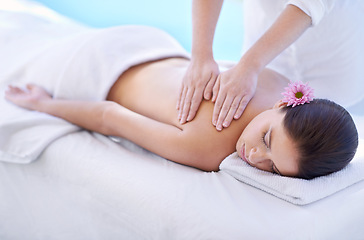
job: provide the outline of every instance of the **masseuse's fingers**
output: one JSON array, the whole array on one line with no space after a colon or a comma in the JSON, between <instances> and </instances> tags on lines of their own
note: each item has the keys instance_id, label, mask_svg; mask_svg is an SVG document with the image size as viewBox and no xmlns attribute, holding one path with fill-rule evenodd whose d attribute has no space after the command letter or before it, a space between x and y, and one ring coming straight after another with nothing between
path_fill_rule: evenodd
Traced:
<instances>
[{"instance_id":1,"label":"masseuse's fingers","mask_svg":"<svg viewBox=\"0 0 364 240\"><path fill-rule=\"evenodd\" d=\"M225 92L221 92L220 90L221 84L221 77L220 75L217 79L213 88L213 93L212 102L214 102L214 108L212 118L212 123L216 128L219 131L221 131L223 127L221 122L218 122L219 116L223 106L225 105L225 107L227 103L225 103L227 97Z\"/></svg>"},{"instance_id":2,"label":"masseuse's fingers","mask_svg":"<svg viewBox=\"0 0 364 240\"><path fill-rule=\"evenodd\" d=\"M187 94L189 89L186 85L182 84L182 87L180 97L178 101L178 108L177 106L178 114L178 119L180 120L182 117L183 110L185 103Z\"/></svg>"},{"instance_id":3,"label":"masseuse's fingers","mask_svg":"<svg viewBox=\"0 0 364 240\"><path fill-rule=\"evenodd\" d=\"M188 89L185 87L184 86L181 90L180 98L179 98L177 107L178 113L178 119L180 120L182 118L183 106L187 92Z\"/></svg>"},{"instance_id":4,"label":"masseuse's fingers","mask_svg":"<svg viewBox=\"0 0 364 240\"><path fill-rule=\"evenodd\" d=\"M222 92L221 91L219 95L217 98L214 109L213 115L215 126L218 131L220 131L224 128L222 127L228 127L230 124L230 122L223 121L227 118L227 115L233 103L234 99L234 98L228 95L222 94Z\"/></svg>"},{"instance_id":5,"label":"masseuse's fingers","mask_svg":"<svg viewBox=\"0 0 364 240\"><path fill-rule=\"evenodd\" d=\"M215 84L217 77L217 76L212 73L211 76L211 77L205 88L204 93L204 99L206 100L210 100L212 96L213 88Z\"/></svg>"},{"instance_id":6,"label":"masseuse's fingers","mask_svg":"<svg viewBox=\"0 0 364 240\"><path fill-rule=\"evenodd\" d=\"M238 107L235 112L234 117L234 119L239 119L242 115L246 107L250 100L251 100L252 96L248 95L245 96L241 99Z\"/></svg>"},{"instance_id":7,"label":"masseuse's fingers","mask_svg":"<svg viewBox=\"0 0 364 240\"><path fill-rule=\"evenodd\" d=\"M217 77L219 73L219 68L217 64L211 56L204 55L200 55L192 58L190 63L184 76L182 82L182 86L180 93L179 100L177 101L178 117L181 124L183 124L188 121L192 121L196 115L201 103L203 99L209 100L211 97L211 92Z\"/></svg>"},{"instance_id":8,"label":"masseuse's fingers","mask_svg":"<svg viewBox=\"0 0 364 240\"><path fill-rule=\"evenodd\" d=\"M198 110L203 99L203 98L206 100L210 100L212 93L212 89L214 85L216 80L216 75L212 74L211 72L211 76L206 86L201 85L197 85L194 92L191 102L190 108L188 114L186 112L187 117L186 121L191 121L195 117Z\"/></svg>"},{"instance_id":9,"label":"masseuse's fingers","mask_svg":"<svg viewBox=\"0 0 364 240\"><path fill-rule=\"evenodd\" d=\"M221 121L220 119L220 115L219 118L218 123L219 125L219 120L220 120L223 127L225 128L229 127L234 117L239 106L241 101L239 97L235 97L232 102L224 119L224 113L222 110L220 113L221 117Z\"/></svg>"},{"instance_id":10,"label":"masseuse's fingers","mask_svg":"<svg viewBox=\"0 0 364 240\"><path fill-rule=\"evenodd\" d=\"M191 121L195 116L200 105L202 101L203 90L202 88L198 88L196 89L195 89L191 102L189 111L187 111L185 112L186 116L187 116L186 121Z\"/></svg>"},{"instance_id":11,"label":"masseuse's fingers","mask_svg":"<svg viewBox=\"0 0 364 240\"><path fill-rule=\"evenodd\" d=\"M229 127L233 119L238 119L240 118L252 96L248 94L246 95L239 94L237 95L230 92L226 93L220 90L220 92L218 96L214 107L213 118L213 123L218 131L220 131L224 128Z\"/></svg>"},{"instance_id":12,"label":"masseuse's fingers","mask_svg":"<svg viewBox=\"0 0 364 240\"><path fill-rule=\"evenodd\" d=\"M194 88L187 88L189 89L185 90L186 93L182 103L184 103L183 104L179 111L181 112L179 114L180 118L180 123L183 124L187 121L188 112L190 111L191 103L195 90Z\"/></svg>"},{"instance_id":13,"label":"masseuse's fingers","mask_svg":"<svg viewBox=\"0 0 364 240\"><path fill-rule=\"evenodd\" d=\"M215 84L213 91L213 96L212 101L215 101L213 116L213 123L218 131L221 131L224 127L228 127L231 123L233 119L239 119L242 115L248 103L251 99L255 92L257 83L257 78L258 74L253 71L247 71L247 68L243 68L236 66L220 74Z\"/></svg>"},{"instance_id":14,"label":"masseuse's fingers","mask_svg":"<svg viewBox=\"0 0 364 240\"><path fill-rule=\"evenodd\" d=\"M176 110L180 110L185 94L185 88L184 83L182 83L180 89L179 88L179 93L177 102L176 106Z\"/></svg>"},{"instance_id":15,"label":"masseuse's fingers","mask_svg":"<svg viewBox=\"0 0 364 240\"><path fill-rule=\"evenodd\" d=\"M215 103L219 92L220 86L220 76L218 76L213 88L212 95L213 93L212 98L212 102Z\"/></svg>"}]
</instances>

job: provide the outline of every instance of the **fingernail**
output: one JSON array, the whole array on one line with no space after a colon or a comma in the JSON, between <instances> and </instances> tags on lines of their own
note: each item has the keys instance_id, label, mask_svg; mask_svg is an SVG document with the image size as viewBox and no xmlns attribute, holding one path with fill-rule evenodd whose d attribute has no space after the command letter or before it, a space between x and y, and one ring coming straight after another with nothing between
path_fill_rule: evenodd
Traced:
<instances>
[{"instance_id":1,"label":"fingernail","mask_svg":"<svg viewBox=\"0 0 364 240\"><path fill-rule=\"evenodd\" d=\"M215 128L219 131L223 130L222 129L222 126L220 125Z\"/></svg>"},{"instance_id":2,"label":"fingernail","mask_svg":"<svg viewBox=\"0 0 364 240\"><path fill-rule=\"evenodd\" d=\"M224 127L228 127L228 122L226 120L223 124Z\"/></svg>"},{"instance_id":3,"label":"fingernail","mask_svg":"<svg viewBox=\"0 0 364 240\"><path fill-rule=\"evenodd\" d=\"M181 119L181 123L185 123L186 120L185 115L182 115Z\"/></svg>"},{"instance_id":4,"label":"fingernail","mask_svg":"<svg viewBox=\"0 0 364 240\"><path fill-rule=\"evenodd\" d=\"M216 120L213 120L212 124L215 126L216 126L217 122Z\"/></svg>"}]
</instances>

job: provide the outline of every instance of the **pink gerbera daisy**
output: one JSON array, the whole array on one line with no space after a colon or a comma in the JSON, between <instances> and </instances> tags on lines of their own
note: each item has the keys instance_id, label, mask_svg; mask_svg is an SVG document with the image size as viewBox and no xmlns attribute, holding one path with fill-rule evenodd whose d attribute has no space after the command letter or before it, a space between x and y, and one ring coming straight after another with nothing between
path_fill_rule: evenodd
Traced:
<instances>
[{"instance_id":1,"label":"pink gerbera daisy","mask_svg":"<svg viewBox=\"0 0 364 240\"><path fill-rule=\"evenodd\" d=\"M288 87L285 88L286 91L282 93L284 97L282 101L287 102L287 106L293 105L291 106L294 107L301 104L308 103L313 100L314 96L313 95L313 90L312 88L308 86L308 83L304 84L303 82L299 81L297 82L293 82L289 83Z\"/></svg>"}]
</instances>

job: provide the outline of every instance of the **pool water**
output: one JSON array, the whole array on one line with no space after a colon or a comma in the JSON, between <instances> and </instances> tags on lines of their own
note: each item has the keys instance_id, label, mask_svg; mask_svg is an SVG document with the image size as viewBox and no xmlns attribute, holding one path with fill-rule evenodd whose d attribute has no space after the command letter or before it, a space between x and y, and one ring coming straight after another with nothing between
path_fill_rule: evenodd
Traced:
<instances>
[{"instance_id":1,"label":"pool water","mask_svg":"<svg viewBox=\"0 0 364 240\"><path fill-rule=\"evenodd\" d=\"M58 0L37 0L37 1L62 14L78 21L94 27L105 27L128 24L138 24L154 26L163 29L173 36L189 51L191 50L192 32L192 23L191 10L192 0L181 0L177 1L169 0L159 0L155 1L147 0ZM225 60L238 61L241 55L242 39L243 37L242 0L225 0L216 31L213 48L215 60Z\"/></svg>"}]
</instances>

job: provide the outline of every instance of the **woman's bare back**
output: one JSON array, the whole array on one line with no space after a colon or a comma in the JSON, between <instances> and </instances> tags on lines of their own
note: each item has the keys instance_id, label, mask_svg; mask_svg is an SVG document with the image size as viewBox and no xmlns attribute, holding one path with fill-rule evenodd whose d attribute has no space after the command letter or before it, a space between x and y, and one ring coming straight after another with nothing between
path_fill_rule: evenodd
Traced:
<instances>
[{"instance_id":1,"label":"woman's bare back","mask_svg":"<svg viewBox=\"0 0 364 240\"><path fill-rule=\"evenodd\" d=\"M178 58L171 58L154 62L145 63L134 67L122 74L112 87L108 95L107 100L113 101L137 113L160 122L174 126L182 130L184 134L188 135L191 142L194 146L199 146L200 154L195 154L196 160L192 161L199 161L207 156L211 170L216 170L223 159L234 151L237 140L248 123L258 114L263 111L271 108L281 97L280 93L287 84L288 80L281 75L268 69L263 70L259 77L256 94L246 108L242 117L238 120L234 120L230 126L219 133L212 124L213 103L210 101L203 101L194 120L185 124L181 125L178 120L178 113L176 106L180 85L189 63L189 60ZM178 146L184 148L188 151L188 146ZM194 166L201 168L198 163Z\"/></svg>"}]
</instances>

